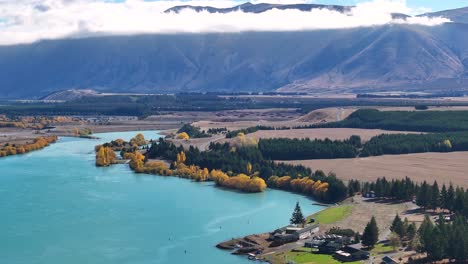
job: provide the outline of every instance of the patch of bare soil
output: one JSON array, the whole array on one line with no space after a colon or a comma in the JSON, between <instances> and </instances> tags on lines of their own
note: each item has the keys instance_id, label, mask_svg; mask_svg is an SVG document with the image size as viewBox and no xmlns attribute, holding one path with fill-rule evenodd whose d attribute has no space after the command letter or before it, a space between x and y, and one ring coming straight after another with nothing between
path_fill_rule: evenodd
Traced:
<instances>
[{"instance_id":1,"label":"patch of bare soil","mask_svg":"<svg viewBox=\"0 0 468 264\"><path fill-rule=\"evenodd\" d=\"M312 111L305 115L299 118L297 121L304 122L320 123L321 122L331 122L340 121L346 118L355 111L358 109L356 108L342 108L334 107L332 108L328 108L320 109Z\"/></svg>"},{"instance_id":2,"label":"patch of bare soil","mask_svg":"<svg viewBox=\"0 0 468 264\"><path fill-rule=\"evenodd\" d=\"M349 228L362 234L366 225L370 220L373 215L376 219L379 229L379 239L385 239L389 233L389 229L396 214L398 214L404 218L405 217L415 214L414 210L411 210L415 207L413 204L405 202L401 203L390 201L382 200L366 199L359 195L356 195L355 197L348 199L346 203L352 205L352 213L347 218L332 224L321 224L320 227L321 231L326 231L333 227L338 227L344 229Z\"/></svg>"},{"instance_id":3,"label":"patch of bare soil","mask_svg":"<svg viewBox=\"0 0 468 264\"><path fill-rule=\"evenodd\" d=\"M280 127L300 127L318 123L340 121L356 110L356 108L326 108L315 110L304 115L302 115L294 109L275 109L253 110L242 110L218 112L213 112L211 117L194 123L194 125L199 127L203 130L206 130L210 128L226 128L229 130L234 130L261 125L261 126Z\"/></svg>"},{"instance_id":4,"label":"patch of bare soil","mask_svg":"<svg viewBox=\"0 0 468 264\"><path fill-rule=\"evenodd\" d=\"M188 140L178 139L174 139L172 138L168 140L178 146L180 145L184 147L184 149L189 149L190 146L194 146L203 151L208 149L211 142L220 142L220 143L225 141L225 135L215 135L215 136L204 138L193 138Z\"/></svg>"},{"instance_id":5,"label":"patch of bare soil","mask_svg":"<svg viewBox=\"0 0 468 264\"><path fill-rule=\"evenodd\" d=\"M291 161L287 161L287 163L304 165L315 170L319 169L327 172L332 171L336 173L339 178L344 180L357 179L364 181L373 181L380 177L385 177L388 179L401 179L407 176L418 182L426 181L432 184L436 179L440 186L443 183L448 184L452 183L459 186L468 187L468 161L468 152L453 152L449 153L426 153L399 155L389 155L374 157L346 159L313 160Z\"/></svg>"}]
</instances>

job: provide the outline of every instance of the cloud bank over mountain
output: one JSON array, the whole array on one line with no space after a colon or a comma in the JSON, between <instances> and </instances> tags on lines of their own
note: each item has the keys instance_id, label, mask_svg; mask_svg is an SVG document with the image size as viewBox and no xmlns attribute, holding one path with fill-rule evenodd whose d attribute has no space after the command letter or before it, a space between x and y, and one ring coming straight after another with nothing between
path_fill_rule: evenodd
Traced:
<instances>
[{"instance_id":1,"label":"cloud bank over mountain","mask_svg":"<svg viewBox=\"0 0 468 264\"><path fill-rule=\"evenodd\" d=\"M222 7L231 7L239 4L239 2L226 0L200 1L158 1L128 0L124 2L83 0L20 0L16 1L0 0L0 45L9 45L34 42L43 39L75 38L80 37L106 35L121 35L170 33L231 33L253 31L301 31L327 29L337 29L378 26L388 24L413 24L427 26L435 26L450 22L448 18L438 17L412 17L396 19L392 18L392 14L396 13L407 14L414 14L415 10L410 9L404 0L375 0L359 4L344 13L327 9L314 9L310 11L272 9L261 13L250 13L239 11L224 13L212 13L205 11L197 12L188 8L177 13L173 12L165 13L168 8L179 5L184 5Z\"/></svg>"}]
</instances>

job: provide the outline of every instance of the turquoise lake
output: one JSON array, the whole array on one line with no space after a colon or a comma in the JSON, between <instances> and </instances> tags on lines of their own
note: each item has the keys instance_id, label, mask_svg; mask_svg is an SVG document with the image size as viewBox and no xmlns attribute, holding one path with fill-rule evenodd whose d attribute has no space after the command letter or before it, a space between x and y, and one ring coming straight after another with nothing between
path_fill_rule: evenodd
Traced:
<instances>
[{"instance_id":1,"label":"turquoise lake","mask_svg":"<svg viewBox=\"0 0 468 264\"><path fill-rule=\"evenodd\" d=\"M42 150L22 155L0 159L0 263L23 264L45 263L49 264L152 263L225 263L232 264L253 263L246 259L215 248L215 244L234 237L269 231L287 224L296 202L299 201L305 215L321 210L308 198L286 192L271 190L256 194L246 194L215 188L212 183L198 183L179 178L135 174L125 165L117 165L107 168L94 167L94 146L117 138L130 139L138 132L98 133L99 140L72 138L62 138L56 143ZM143 131L144 137L156 139L160 136L153 131Z\"/></svg>"}]
</instances>

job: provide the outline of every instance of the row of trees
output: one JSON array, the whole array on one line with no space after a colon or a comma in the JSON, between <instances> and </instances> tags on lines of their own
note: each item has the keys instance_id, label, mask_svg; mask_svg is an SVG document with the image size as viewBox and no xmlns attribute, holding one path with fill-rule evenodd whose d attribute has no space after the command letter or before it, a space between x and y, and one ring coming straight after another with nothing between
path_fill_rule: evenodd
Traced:
<instances>
[{"instance_id":1,"label":"row of trees","mask_svg":"<svg viewBox=\"0 0 468 264\"><path fill-rule=\"evenodd\" d=\"M336 127L359 128L375 129L398 130L407 131L430 132L447 132L468 131L468 111L379 111L375 109L361 109L356 111L343 121L316 125L313 127Z\"/></svg>"},{"instance_id":2,"label":"row of trees","mask_svg":"<svg viewBox=\"0 0 468 264\"><path fill-rule=\"evenodd\" d=\"M228 131L226 134L226 138L233 138L237 136L240 133L244 134L244 135L256 132L260 130L261 130L261 126L256 126L254 127L249 127L244 129L240 129L231 131Z\"/></svg>"},{"instance_id":3,"label":"row of trees","mask_svg":"<svg viewBox=\"0 0 468 264\"><path fill-rule=\"evenodd\" d=\"M138 173L144 173L168 176L177 176L182 178L186 178L201 182L210 180L215 182L217 185L231 189L235 189L246 192L262 192L267 187L264 180L255 175L249 176L245 174L241 174L230 176L220 170L211 170L211 172L206 168L202 168L195 165L186 165L185 163L187 159L184 150L176 154L176 159L170 168L162 161L145 161L145 156L138 152L130 153L126 153L124 158L130 159L130 167ZM252 167L248 163L247 170L252 173Z\"/></svg>"},{"instance_id":4,"label":"row of trees","mask_svg":"<svg viewBox=\"0 0 468 264\"><path fill-rule=\"evenodd\" d=\"M11 127L27 129L43 129L50 125L54 123L69 122L73 121L73 118L60 116L55 117L35 116L6 116L0 115L0 127Z\"/></svg>"},{"instance_id":5,"label":"row of trees","mask_svg":"<svg viewBox=\"0 0 468 264\"><path fill-rule=\"evenodd\" d=\"M446 223L441 216L435 225L428 216L426 216L418 231L418 251L427 253L428 260L433 261L441 260L445 259L454 260L460 263L467 263L468 259L468 223L466 218L461 216L456 216L453 222Z\"/></svg>"},{"instance_id":6,"label":"row of trees","mask_svg":"<svg viewBox=\"0 0 468 264\"><path fill-rule=\"evenodd\" d=\"M58 139L58 137L56 136L48 136L44 137L38 137L34 139L32 143L18 144L6 144L2 147L0 147L0 157L2 157L20 154L24 154L33 151L38 150L50 145L51 143L55 143Z\"/></svg>"},{"instance_id":7,"label":"row of trees","mask_svg":"<svg viewBox=\"0 0 468 264\"><path fill-rule=\"evenodd\" d=\"M269 187L278 189L291 191L311 196L317 197L321 197L328 192L329 184L328 182L315 181L308 177L297 178L293 179L289 176L284 176L280 177L276 176L270 176L267 183Z\"/></svg>"},{"instance_id":8,"label":"row of trees","mask_svg":"<svg viewBox=\"0 0 468 264\"><path fill-rule=\"evenodd\" d=\"M208 134L213 134L211 135L217 134L226 133L228 132L227 128L223 127L225 128L209 128L207 131Z\"/></svg>"},{"instance_id":9,"label":"row of trees","mask_svg":"<svg viewBox=\"0 0 468 264\"><path fill-rule=\"evenodd\" d=\"M210 174L210 179L214 181L217 185L228 188L240 190L246 192L260 192L264 191L267 187L265 181L261 178L257 176L248 176L244 174L239 174L235 176L229 176L221 171L217 170L213 170Z\"/></svg>"},{"instance_id":10,"label":"row of trees","mask_svg":"<svg viewBox=\"0 0 468 264\"><path fill-rule=\"evenodd\" d=\"M252 146L242 146L234 147L228 144L211 143L208 151L200 151L196 148L190 147L188 151L185 151L186 160L185 164L190 165L195 165L210 170L221 170L231 177L241 174L252 175L257 176L266 181L273 176L288 176L292 179L301 179L305 182L313 181L315 185L318 181L329 184L326 192L313 192L308 188L298 188L294 187L289 184L279 187L273 184L269 187L276 188L303 193L310 195L323 202L334 202L346 199L348 191L342 180L337 179L334 174L326 175L321 171L312 172L309 168L281 163L277 163L265 158L259 148ZM162 158L173 162L177 160L177 156L184 149L181 147L177 147L173 144L162 139L151 146L146 155L148 159Z\"/></svg>"},{"instance_id":11,"label":"row of trees","mask_svg":"<svg viewBox=\"0 0 468 264\"><path fill-rule=\"evenodd\" d=\"M456 133L421 134L385 134L374 137L365 144L364 145L360 156L366 157L369 156L376 156L388 154L404 154L413 153L436 152L468 151L468 132L460 132Z\"/></svg>"},{"instance_id":12,"label":"row of trees","mask_svg":"<svg viewBox=\"0 0 468 264\"><path fill-rule=\"evenodd\" d=\"M120 155L125 159L130 159L135 156L139 149L147 144L147 142L143 134L139 133L128 142L122 139L118 139L99 145L95 145L96 159L96 166L109 166L117 162L117 157L115 153L116 151L120 151ZM142 156L144 160L144 156L140 154L141 156Z\"/></svg>"},{"instance_id":13,"label":"row of trees","mask_svg":"<svg viewBox=\"0 0 468 264\"><path fill-rule=\"evenodd\" d=\"M346 140L333 140L327 139L323 140L275 138L273 139L260 139L257 146L265 157L276 160L326 159L363 157L384 155L389 154L402 154L432 152L468 151L468 132L459 132L457 133L421 134L383 134L372 138L364 144L361 143L361 138L355 135Z\"/></svg>"},{"instance_id":14,"label":"row of trees","mask_svg":"<svg viewBox=\"0 0 468 264\"><path fill-rule=\"evenodd\" d=\"M420 184L413 182L410 178L406 177L405 179L394 179L389 181L385 178L379 178L374 182L367 182L363 184L356 180L350 181L348 184L348 188L349 192L357 192L362 191L363 195L373 191L376 198L390 198L398 200L410 200L415 199L416 204L426 209L444 209L468 217L468 190L465 190L461 187L455 187L451 184L447 187L444 183L441 189L436 181L431 185L425 181Z\"/></svg>"},{"instance_id":15,"label":"row of trees","mask_svg":"<svg viewBox=\"0 0 468 264\"><path fill-rule=\"evenodd\" d=\"M361 142L360 138L358 136L354 136L348 140L343 141L326 139L322 140L317 139L313 140L309 139L290 139L284 138L264 139L260 139L258 146L259 149L266 158L277 160L325 159L346 158L352 158L356 157L358 153L357 146L360 146Z\"/></svg>"},{"instance_id":16,"label":"row of trees","mask_svg":"<svg viewBox=\"0 0 468 264\"><path fill-rule=\"evenodd\" d=\"M204 131L200 131L202 130L198 127L193 126L190 124L184 124L177 132L177 134L186 133L189 137L190 138L202 138L209 137L212 136Z\"/></svg>"},{"instance_id":17,"label":"row of trees","mask_svg":"<svg viewBox=\"0 0 468 264\"><path fill-rule=\"evenodd\" d=\"M389 238L389 243L395 249L400 246L402 241L406 241L410 248L422 253L426 253L428 262L444 260L449 260L451 263L454 259L456 263L466 263L468 260L468 222L466 218L457 214L451 222L446 222L443 217L439 217L435 224L431 220L427 214L423 222L417 230L415 223L411 223L405 218L404 222L397 214L390 228L392 232ZM369 248L373 248L378 241L379 230L375 219L373 216L365 228L362 237L362 244Z\"/></svg>"},{"instance_id":18,"label":"row of trees","mask_svg":"<svg viewBox=\"0 0 468 264\"><path fill-rule=\"evenodd\" d=\"M435 209L440 208L463 215L468 218L468 188L466 191L461 187L456 187L455 189L451 183L447 189L445 183L440 190L436 181L431 185L425 182L423 182L418 189L416 199L416 203L420 206L427 209Z\"/></svg>"}]
</instances>

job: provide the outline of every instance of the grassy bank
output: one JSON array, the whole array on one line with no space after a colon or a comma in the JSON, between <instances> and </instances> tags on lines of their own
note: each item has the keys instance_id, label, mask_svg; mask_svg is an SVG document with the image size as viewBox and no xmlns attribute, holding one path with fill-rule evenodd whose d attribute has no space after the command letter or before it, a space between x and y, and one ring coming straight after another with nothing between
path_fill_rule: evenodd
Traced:
<instances>
[{"instance_id":1,"label":"grassy bank","mask_svg":"<svg viewBox=\"0 0 468 264\"><path fill-rule=\"evenodd\" d=\"M331 255L319 254L314 253L310 252L310 249L305 248L301 251L297 252L288 252L276 254L266 258L269 261L274 264L285 263L292 262L298 264L338 264L343 263L339 261L334 259ZM352 264L357 264L362 262L346 262Z\"/></svg>"},{"instance_id":2,"label":"grassy bank","mask_svg":"<svg viewBox=\"0 0 468 264\"><path fill-rule=\"evenodd\" d=\"M353 209L353 205L342 205L344 206L331 207L321 211L313 215L308 217L308 220L312 218L314 218L316 222L318 222L322 224L331 224L339 221L342 220L351 215Z\"/></svg>"}]
</instances>

